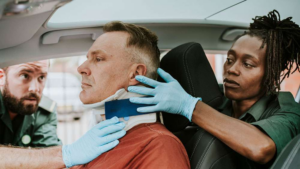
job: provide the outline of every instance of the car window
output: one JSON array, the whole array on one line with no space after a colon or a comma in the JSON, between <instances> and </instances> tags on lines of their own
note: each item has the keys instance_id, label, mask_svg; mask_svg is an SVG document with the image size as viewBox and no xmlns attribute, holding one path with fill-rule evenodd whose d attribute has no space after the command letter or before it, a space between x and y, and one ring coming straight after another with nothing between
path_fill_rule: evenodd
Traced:
<instances>
[{"instance_id":1,"label":"car window","mask_svg":"<svg viewBox=\"0 0 300 169\"><path fill-rule=\"evenodd\" d=\"M81 83L78 78L74 75L69 73L51 73L53 72L49 73L46 84L46 87L80 87L80 83Z\"/></svg>"},{"instance_id":2,"label":"car window","mask_svg":"<svg viewBox=\"0 0 300 169\"><path fill-rule=\"evenodd\" d=\"M77 71L77 67L84 61L86 60L86 56L73 56L71 57L50 59L50 67L46 83L43 94L47 96L53 100L57 103L57 117L58 121L57 130L58 137L62 140L63 144L69 144L75 141L80 138L83 134L87 132L89 128L90 109L84 108L82 103L79 98L79 95L81 91L81 77Z\"/></svg>"}]
</instances>

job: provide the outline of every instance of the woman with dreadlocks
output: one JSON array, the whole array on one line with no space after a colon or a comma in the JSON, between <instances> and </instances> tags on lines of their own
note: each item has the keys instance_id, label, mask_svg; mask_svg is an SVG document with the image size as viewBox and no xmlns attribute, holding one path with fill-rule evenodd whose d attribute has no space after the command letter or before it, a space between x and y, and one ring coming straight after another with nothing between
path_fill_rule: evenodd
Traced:
<instances>
[{"instance_id":1,"label":"woman with dreadlocks","mask_svg":"<svg viewBox=\"0 0 300 169\"><path fill-rule=\"evenodd\" d=\"M139 108L138 112L155 112L162 111L182 115L216 137L239 154L242 160L241 165L247 165L238 168L266 168L272 165L275 159L289 141L298 134L300 133L300 105L295 102L291 92L279 92L281 82L292 73L296 71L300 71L300 29L298 25L293 22L291 17L281 20L278 12L275 9L266 16L256 17L247 32L236 40L227 54L227 60L224 64L224 71L223 75L224 81L224 94L227 99L220 113L200 100L187 94L177 81L169 74L158 68L158 74L168 83L161 83L139 75L135 79L154 88L149 88L134 86L128 88L129 92L134 92L145 95L150 95L155 97L143 98L131 98L130 102L141 104L156 104L153 106Z\"/></svg>"}]
</instances>

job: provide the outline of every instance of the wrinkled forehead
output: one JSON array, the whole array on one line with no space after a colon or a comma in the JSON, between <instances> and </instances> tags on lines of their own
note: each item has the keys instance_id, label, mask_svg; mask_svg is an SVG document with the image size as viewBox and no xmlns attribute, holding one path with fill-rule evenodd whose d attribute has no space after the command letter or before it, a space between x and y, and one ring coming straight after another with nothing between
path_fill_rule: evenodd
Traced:
<instances>
[{"instance_id":1,"label":"wrinkled forehead","mask_svg":"<svg viewBox=\"0 0 300 169\"><path fill-rule=\"evenodd\" d=\"M40 72L44 73L48 71L49 65L49 60L43 60L41 61L37 61L24 63L16 65L11 66L10 65L9 70L19 71L26 70L30 71L29 70L33 72Z\"/></svg>"},{"instance_id":2,"label":"wrinkled forehead","mask_svg":"<svg viewBox=\"0 0 300 169\"><path fill-rule=\"evenodd\" d=\"M101 51L109 55L117 55L121 52L127 52L127 43L129 35L128 33L124 32L106 32L96 39L96 40L90 48L89 51L90 55L91 54L96 51Z\"/></svg>"}]
</instances>

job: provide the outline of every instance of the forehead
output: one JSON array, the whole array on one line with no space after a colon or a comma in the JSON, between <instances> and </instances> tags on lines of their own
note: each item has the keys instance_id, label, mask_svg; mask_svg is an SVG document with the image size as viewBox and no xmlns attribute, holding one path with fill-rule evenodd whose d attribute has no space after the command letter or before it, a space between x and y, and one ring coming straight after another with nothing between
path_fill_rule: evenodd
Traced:
<instances>
[{"instance_id":1,"label":"forehead","mask_svg":"<svg viewBox=\"0 0 300 169\"><path fill-rule=\"evenodd\" d=\"M266 53L266 45L264 45L264 48L261 48L263 41L257 37L252 37L248 35L243 35L245 36L240 37L233 45L231 49L235 51L237 53L243 55L241 54L246 54L259 58L264 57Z\"/></svg>"},{"instance_id":2,"label":"forehead","mask_svg":"<svg viewBox=\"0 0 300 169\"><path fill-rule=\"evenodd\" d=\"M105 53L114 55L112 54L114 54L121 51L126 51L127 45L127 40L129 36L129 34L125 32L108 32L103 34L99 37L98 37L89 50L89 53L91 53L95 51L102 51Z\"/></svg>"},{"instance_id":3,"label":"forehead","mask_svg":"<svg viewBox=\"0 0 300 169\"><path fill-rule=\"evenodd\" d=\"M17 71L28 70L39 72L44 72L48 70L49 66L49 62L48 60L44 60L42 61L38 61L25 63L11 66L9 68L10 71L13 70Z\"/></svg>"}]
</instances>

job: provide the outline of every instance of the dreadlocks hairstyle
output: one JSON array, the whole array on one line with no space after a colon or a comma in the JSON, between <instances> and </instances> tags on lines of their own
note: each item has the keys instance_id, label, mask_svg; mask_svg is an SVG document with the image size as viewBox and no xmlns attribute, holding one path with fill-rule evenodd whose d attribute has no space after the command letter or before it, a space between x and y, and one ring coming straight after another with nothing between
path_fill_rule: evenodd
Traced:
<instances>
[{"instance_id":1,"label":"dreadlocks hairstyle","mask_svg":"<svg viewBox=\"0 0 300 169\"><path fill-rule=\"evenodd\" d=\"M262 84L266 87L267 93L276 94L280 89L280 85L282 81L292 73L298 70L300 73L300 30L299 25L292 21L292 16L282 20L281 21L279 12L277 10L273 10L266 16L256 16L253 20L254 22L250 24L250 28L244 35L254 36L259 38L263 40L261 48L265 45L267 46L266 57L265 76ZM292 70L294 64L295 63L296 67Z\"/></svg>"}]
</instances>

